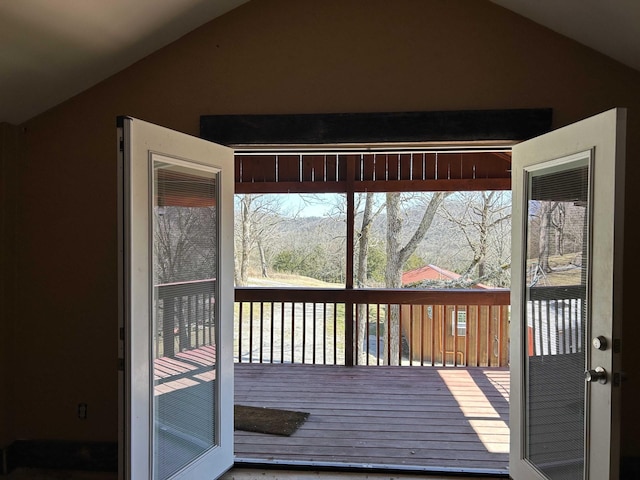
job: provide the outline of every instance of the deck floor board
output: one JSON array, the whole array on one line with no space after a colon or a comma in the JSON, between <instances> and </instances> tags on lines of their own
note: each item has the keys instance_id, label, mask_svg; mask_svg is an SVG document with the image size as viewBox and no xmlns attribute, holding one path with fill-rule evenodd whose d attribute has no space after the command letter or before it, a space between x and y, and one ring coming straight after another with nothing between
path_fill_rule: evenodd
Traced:
<instances>
[{"instance_id":1,"label":"deck floor board","mask_svg":"<svg viewBox=\"0 0 640 480\"><path fill-rule=\"evenodd\" d=\"M298 431L288 437L240 431L235 431L235 455L240 460L277 462L364 465L380 465L432 469L488 470L506 473L508 465L509 432L508 424L509 373L505 368L393 367L355 367L277 364L235 364L235 403L243 405L290 409L309 412L310 416Z\"/></svg>"}]
</instances>

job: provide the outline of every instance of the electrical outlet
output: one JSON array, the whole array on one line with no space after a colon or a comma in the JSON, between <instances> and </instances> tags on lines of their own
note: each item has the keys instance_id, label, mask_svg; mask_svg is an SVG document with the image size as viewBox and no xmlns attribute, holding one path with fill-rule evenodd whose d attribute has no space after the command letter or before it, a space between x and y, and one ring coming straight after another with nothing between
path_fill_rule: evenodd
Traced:
<instances>
[{"instance_id":1,"label":"electrical outlet","mask_svg":"<svg viewBox=\"0 0 640 480\"><path fill-rule=\"evenodd\" d=\"M87 410L88 408L86 403L80 403L79 402L77 412L78 410L78 418L82 420L86 420L87 418Z\"/></svg>"}]
</instances>

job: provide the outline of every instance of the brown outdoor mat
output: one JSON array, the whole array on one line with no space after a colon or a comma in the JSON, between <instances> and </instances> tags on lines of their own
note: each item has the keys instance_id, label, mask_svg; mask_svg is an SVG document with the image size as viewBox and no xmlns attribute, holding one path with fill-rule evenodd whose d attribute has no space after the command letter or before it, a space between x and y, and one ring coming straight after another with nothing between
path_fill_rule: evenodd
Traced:
<instances>
[{"instance_id":1,"label":"brown outdoor mat","mask_svg":"<svg viewBox=\"0 0 640 480\"><path fill-rule=\"evenodd\" d=\"M291 435L305 422L309 415L307 412L302 412L269 408L234 405L234 429L239 430L287 436Z\"/></svg>"}]
</instances>

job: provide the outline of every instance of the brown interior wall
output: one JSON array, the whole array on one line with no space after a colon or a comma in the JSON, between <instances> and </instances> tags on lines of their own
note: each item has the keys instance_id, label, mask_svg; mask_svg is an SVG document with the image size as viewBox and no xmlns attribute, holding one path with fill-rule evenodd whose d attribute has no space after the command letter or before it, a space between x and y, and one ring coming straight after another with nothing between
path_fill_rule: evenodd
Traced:
<instances>
[{"instance_id":1,"label":"brown interior wall","mask_svg":"<svg viewBox=\"0 0 640 480\"><path fill-rule=\"evenodd\" d=\"M16 167L20 160L20 128L4 123L0 123L0 273L0 335L0 448L7 446L13 439L13 430L12 413L14 409L11 367L14 362L12 343L13 339L14 296L13 285L13 273L15 269L12 252L14 247L13 225L15 220L15 202L11 201L15 193L15 186L14 182Z\"/></svg>"},{"instance_id":2,"label":"brown interior wall","mask_svg":"<svg viewBox=\"0 0 640 480\"><path fill-rule=\"evenodd\" d=\"M633 161L640 151L640 73L484 0L254 0L190 34L48 112L26 122L26 157L16 177L20 199L15 227L20 242L16 249L16 305L21 306L12 320L15 331L11 341L22 358L11 366L17 394L14 410L15 438L110 440L117 439L117 323L116 160L115 117L123 113L196 135L201 114L362 112L553 107L555 126L561 126L618 105L630 107L630 153ZM640 454L640 439L625 433L624 450ZM78 421L75 408L80 401L88 404L88 420ZM640 179L634 163L629 175L628 198ZM623 416L637 420L637 410L631 401ZM638 332L628 329L624 338L637 338ZM636 388L637 380L630 375L629 388Z\"/></svg>"}]
</instances>

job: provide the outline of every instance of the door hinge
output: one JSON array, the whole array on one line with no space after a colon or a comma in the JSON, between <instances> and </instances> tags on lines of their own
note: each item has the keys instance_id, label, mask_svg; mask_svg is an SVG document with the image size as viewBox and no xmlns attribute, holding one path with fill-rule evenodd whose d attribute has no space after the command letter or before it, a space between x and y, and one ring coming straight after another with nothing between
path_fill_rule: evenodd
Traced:
<instances>
[{"instance_id":1,"label":"door hinge","mask_svg":"<svg viewBox=\"0 0 640 480\"><path fill-rule=\"evenodd\" d=\"M122 358L118 358L118 371L124 371L124 359Z\"/></svg>"},{"instance_id":2,"label":"door hinge","mask_svg":"<svg viewBox=\"0 0 640 480\"><path fill-rule=\"evenodd\" d=\"M122 137L119 140L119 149L122 153L124 150L124 141Z\"/></svg>"},{"instance_id":3,"label":"door hinge","mask_svg":"<svg viewBox=\"0 0 640 480\"><path fill-rule=\"evenodd\" d=\"M120 327L119 332L119 339L123 341L124 341L125 336L124 331L124 327Z\"/></svg>"}]
</instances>

